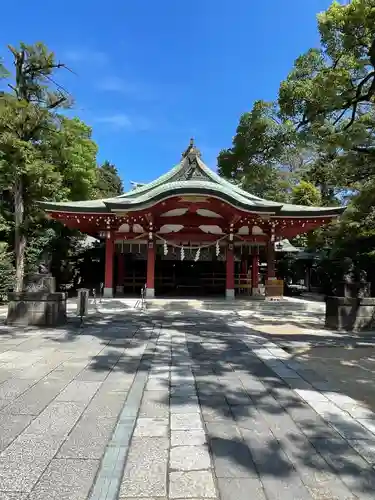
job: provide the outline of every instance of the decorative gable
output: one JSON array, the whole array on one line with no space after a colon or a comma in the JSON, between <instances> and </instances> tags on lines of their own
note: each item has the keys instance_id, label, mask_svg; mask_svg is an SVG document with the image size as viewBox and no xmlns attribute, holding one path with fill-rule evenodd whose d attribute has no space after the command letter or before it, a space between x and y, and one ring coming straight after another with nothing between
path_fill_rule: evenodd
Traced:
<instances>
[{"instance_id":1,"label":"decorative gable","mask_svg":"<svg viewBox=\"0 0 375 500\"><path fill-rule=\"evenodd\" d=\"M182 154L181 168L172 179L169 180L170 182L194 180L199 180L207 182L214 182L212 178L201 168L197 160L199 158L201 158L201 151L195 146L192 138L188 147Z\"/></svg>"},{"instance_id":2,"label":"decorative gable","mask_svg":"<svg viewBox=\"0 0 375 500\"><path fill-rule=\"evenodd\" d=\"M200 180L207 182L214 182L200 167L196 161L194 161L190 164L188 163L176 176L173 180L174 181Z\"/></svg>"}]
</instances>

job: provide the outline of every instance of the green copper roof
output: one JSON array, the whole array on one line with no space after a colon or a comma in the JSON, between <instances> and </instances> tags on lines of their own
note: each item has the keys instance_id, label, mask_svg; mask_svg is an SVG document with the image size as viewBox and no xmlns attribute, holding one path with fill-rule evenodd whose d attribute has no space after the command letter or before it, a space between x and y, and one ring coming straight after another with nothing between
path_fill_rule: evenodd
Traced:
<instances>
[{"instance_id":1,"label":"green copper roof","mask_svg":"<svg viewBox=\"0 0 375 500\"><path fill-rule=\"evenodd\" d=\"M313 207L279 203L263 199L251 194L221 177L207 167L201 159L201 154L191 141L188 148L183 154L180 163L165 174L150 183L138 186L126 193L117 197L105 199L87 201L58 203L48 202L40 202L41 207L48 211L58 211L84 213L108 213L112 211L133 211L146 209L158 202L171 196L197 195L214 197L224 201L245 211L288 216L308 216L306 217L337 215L341 214L344 209L340 207Z\"/></svg>"}]
</instances>

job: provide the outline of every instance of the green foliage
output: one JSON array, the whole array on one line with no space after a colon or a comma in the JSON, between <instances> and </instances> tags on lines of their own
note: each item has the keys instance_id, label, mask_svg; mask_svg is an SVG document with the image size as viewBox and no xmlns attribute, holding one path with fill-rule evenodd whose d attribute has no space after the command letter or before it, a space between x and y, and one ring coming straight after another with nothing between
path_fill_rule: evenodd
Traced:
<instances>
[{"instance_id":1,"label":"green foliage","mask_svg":"<svg viewBox=\"0 0 375 500\"><path fill-rule=\"evenodd\" d=\"M11 252L9 252L7 246L4 242L0 242L0 277L1 275L0 284L0 302L5 300L8 292L13 288L14 279L15 271L12 261L13 261Z\"/></svg>"},{"instance_id":2,"label":"green foliage","mask_svg":"<svg viewBox=\"0 0 375 500\"><path fill-rule=\"evenodd\" d=\"M318 186L321 192L323 205L337 204L338 200L350 199L363 189L367 190L366 185L370 179L375 178L375 116L373 105L375 94L375 0L354 0L344 5L336 1L324 12L318 16L318 25L321 41L320 48L311 49L297 59L292 70L285 81L281 82L278 101L281 116L293 122L301 138L314 153L314 160L303 178Z\"/></svg>"},{"instance_id":3,"label":"green foliage","mask_svg":"<svg viewBox=\"0 0 375 500\"><path fill-rule=\"evenodd\" d=\"M329 249L327 258L339 263L345 255L350 255L356 262L370 270L374 268L375 216L375 0L353 0L345 3L334 1L330 7L318 16L318 28L320 35L320 46L312 48L297 58L291 71L285 80L281 82L276 103L255 102L252 112L242 115L231 149L222 151L219 157L219 173L258 195L270 199L305 205L330 205L347 204L346 213L341 219L307 235L300 235L298 243L313 249Z\"/></svg>"},{"instance_id":4,"label":"green foliage","mask_svg":"<svg viewBox=\"0 0 375 500\"><path fill-rule=\"evenodd\" d=\"M292 202L297 205L314 206L321 206L322 201L321 194L319 190L315 185L310 182L304 181L302 180L300 183L292 188Z\"/></svg>"},{"instance_id":5,"label":"green foliage","mask_svg":"<svg viewBox=\"0 0 375 500\"><path fill-rule=\"evenodd\" d=\"M44 44L40 42L30 45L21 42L17 48L10 45L8 47L14 59L14 63L16 70L15 81L8 84L17 99L26 103L37 105L37 109L44 109L50 111L62 107L69 107L71 103L70 97L64 89L54 80L53 76L57 69L65 68L64 64L56 61L55 54L49 50Z\"/></svg>"},{"instance_id":6,"label":"green foliage","mask_svg":"<svg viewBox=\"0 0 375 500\"><path fill-rule=\"evenodd\" d=\"M311 49L297 59L294 68L285 81L281 83L279 97L280 107L283 113L301 126L321 125L326 121L345 129L351 123L357 112L361 115L373 98L375 91L374 77L375 47L374 43L375 7L375 0L352 0L349 4L343 5L334 1L329 9L318 16L318 26L321 42L321 49Z\"/></svg>"},{"instance_id":7,"label":"green foliage","mask_svg":"<svg viewBox=\"0 0 375 500\"><path fill-rule=\"evenodd\" d=\"M0 79L3 78L5 78L9 74L5 67L3 63L3 60L0 56ZM1 91L0 94L1 96Z\"/></svg>"},{"instance_id":8,"label":"green foliage","mask_svg":"<svg viewBox=\"0 0 375 500\"><path fill-rule=\"evenodd\" d=\"M319 187L323 204L334 204L339 200L349 200L348 208L340 221L312 233L308 239L308 246L318 248L329 247L330 251L325 272L334 274L334 270L345 256L350 256L357 264L371 270L374 264L375 218L375 115L373 105L375 98L375 0L353 0L346 4L335 2L324 12L318 16L318 26L322 46L318 49L312 49L298 58L286 80L281 83L278 102L281 116L293 122L301 138L315 153L315 158L303 178Z\"/></svg>"},{"instance_id":9,"label":"green foliage","mask_svg":"<svg viewBox=\"0 0 375 500\"><path fill-rule=\"evenodd\" d=\"M42 146L44 155L52 166L54 171L58 174L58 178L53 186L54 190L53 195L48 195L48 199L63 200L78 200L94 198L96 193L97 177L96 158L97 150L97 146L91 137L92 133L92 129L77 118L69 119L63 116L59 116L54 128L50 128L44 132Z\"/></svg>"},{"instance_id":10,"label":"green foliage","mask_svg":"<svg viewBox=\"0 0 375 500\"><path fill-rule=\"evenodd\" d=\"M16 267L16 290L22 289L25 266L32 267L43 245L39 231L40 215L36 201L46 199L86 199L94 195L97 182L96 156L97 148L91 137L91 129L77 119L69 119L57 113L58 109L71 105L71 98L62 87L55 82L54 73L65 66L56 61L54 54L42 44L28 45L21 43L18 48L9 47L13 57L16 71L14 81L9 75L4 81L5 86L0 101L0 187L2 195L0 225L0 231L5 235L14 227L14 244ZM33 246L27 251L27 238L31 238Z\"/></svg>"},{"instance_id":11,"label":"green foliage","mask_svg":"<svg viewBox=\"0 0 375 500\"><path fill-rule=\"evenodd\" d=\"M254 194L263 197L278 199L285 197L285 189L288 185L288 175L292 169L287 169L288 155L290 159L295 151L293 147L294 132L291 123L280 121L276 106L272 103L258 101L254 103L252 111L245 113L241 116L231 148L221 151L218 158L218 170L219 174L237 183Z\"/></svg>"},{"instance_id":12,"label":"green foliage","mask_svg":"<svg viewBox=\"0 0 375 500\"><path fill-rule=\"evenodd\" d=\"M96 198L108 198L118 196L124 193L122 180L119 176L116 166L107 161L105 161L102 165L98 167L98 173L97 194Z\"/></svg>"}]
</instances>

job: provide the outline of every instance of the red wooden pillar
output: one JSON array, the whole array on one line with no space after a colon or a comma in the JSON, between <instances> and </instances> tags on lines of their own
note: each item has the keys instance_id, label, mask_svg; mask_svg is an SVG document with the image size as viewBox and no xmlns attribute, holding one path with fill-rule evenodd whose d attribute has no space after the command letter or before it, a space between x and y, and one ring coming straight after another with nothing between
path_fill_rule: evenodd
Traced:
<instances>
[{"instance_id":1,"label":"red wooden pillar","mask_svg":"<svg viewBox=\"0 0 375 500\"><path fill-rule=\"evenodd\" d=\"M234 290L234 255L233 244L229 244L227 248L226 259L226 299L233 299L235 295Z\"/></svg>"},{"instance_id":2,"label":"red wooden pillar","mask_svg":"<svg viewBox=\"0 0 375 500\"><path fill-rule=\"evenodd\" d=\"M146 297L153 298L155 295L154 274L155 276L155 242L149 240L148 244L147 259L147 266Z\"/></svg>"},{"instance_id":3,"label":"red wooden pillar","mask_svg":"<svg viewBox=\"0 0 375 500\"><path fill-rule=\"evenodd\" d=\"M267 279L269 279L273 280L276 278L275 267L275 253L274 242L270 239L267 244Z\"/></svg>"},{"instance_id":4,"label":"red wooden pillar","mask_svg":"<svg viewBox=\"0 0 375 500\"><path fill-rule=\"evenodd\" d=\"M109 231L106 236L105 251L105 275L103 295L105 297L113 297L113 281L114 247L114 243L113 234Z\"/></svg>"},{"instance_id":5,"label":"red wooden pillar","mask_svg":"<svg viewBox=\"0 0 375 500\"><path fill-rule=\"evenodd\" d=\"M124 287L125 268L124 255L121 251L118 254L118 258L117 277L117 281L116 292L123 293Z\"/></svg>"},{"instance_id":6,"label":"red wooden pillar","mask_svg":"<svg viewBox=\"0 0 375 500\"><path fill-rule=\"evenodd\" d=\"M252 285L252 292L254 295L255 289L256 291L259 285L259 252L257 247L254 247L252 251L252 269L251 273Z\"/></svg>"}]
</instances>

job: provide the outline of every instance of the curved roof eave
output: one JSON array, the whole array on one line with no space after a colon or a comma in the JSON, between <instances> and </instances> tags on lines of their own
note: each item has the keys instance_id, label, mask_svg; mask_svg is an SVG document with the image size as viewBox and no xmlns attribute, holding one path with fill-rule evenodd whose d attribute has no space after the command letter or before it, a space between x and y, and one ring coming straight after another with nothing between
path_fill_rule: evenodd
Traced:
<instances>
[{"instance_id":1,"label":"curved roof eave","mask_svg":"<svg viewBox=\"0 0 375 500\"><path fill-rule=\"evenodd\" d=\"M186 181L165 184L141 196L131 199L117 197L97 200L70 202L38 202L39 206L47 212L88 213L99 213L108 214L112 211L134 211L148 208L172 196L194 195L211 196L248 212L268 213L286 217L335 217L344 213L345 207L314 207L270 202L262 199L250 200L220 185L208 182L194 181Z\"/></svg>"},{"instance_id":2,"label":"curved roof eave","mask_svg":"<svg viewBox=\"0 0 375 500\"><path fill-rule=\"evenodd\" d=\"M215 183L198 181L186 181L182 182L175 182L164 184L141 196L131 199L121 198L114 199L105 202L106 206L111 210L118 211L122 210L129 211L144 209L154 204L172 196L185 196L192 195L211 196L222 200L232 205L237 206L246 211L272 213L277 212L281 209L282 204L271 203L269 204L264 200L258 199L252 200L244 197L221 185Z\"/></svg>"},{"instance_id":3,"label":"curved roof eave","mask_svg":"<svg viewBox=\"0 0 375 500\"><path fill-rule=\"evenodd\" d=\"M288 216L295 217L295 216L318 217L330 216L332 217L339 216L345 211L345 207L319 207L300 205L287 204L283 204L279 214L286 217Z\"/></svg>"},{"instance_id":4,"label":"curved roof eave","mask_svg":"<svg viewBox=\"0 0 375 500\"><path fill-rule=\"evenodd\" d=\"M246 212L265 213L275 216L312 218L317 217L335 217L341 215L346 208L340 207L313 207L281 203L260 198L244 190L220 176L209 168L200 158L200 153L195 147L192 140L189 147L185 152L180 162L168 172L149 183L138 187L118 196L105 199L71 202L39 202L38 205L47 212L67 212L80 214L84 213L99 214L109 214L113 211L133 211L146 209L163 200L173 196L196 195L213 197L223 201ZM189 172L193 163L202 174L194 179L185 177L185 170Z\"/></svg>"},{"instance_id":5,"label":"curved roof eave","mask_svg":"<svg viewBox=\"0 0 375 500\"><path fill-rule=\"evenodd\" d=\"M36 204L45 211L48 212L61 212L84 213L108 213L108 209L104 202L108 199L100 199L96 200L69 202L58 202L40 201ZM111 198L107 200L113 200Z\"/></svg>"},{"instance_id":6,"label":"curved roof eave","mask_svg":"<svg viewBox=\"0 0 375 500\"><path fill-rule=\"evenodd\" d=\"M127 192L115 198L122 199L133 198L139 195L145 194L152 189L156 188L161 185L167 183L173 176L177 174L180 169L184 167L184 163L186 159L183 160L166 173L151 182L138 187Z\"/></svg>"},{"instance_id":7,"label":"curved roof eave","mask_svg":"<svg viewBox=\"0 0 375 500\"><path fill-rule=\"evenodd\" d=\"M244 190L235 184L233 184L225 179L214 172L209 168L205 164L200 158L197 158L197 161L200 167L205 173L208 176L216 183L231 190L244 197L252 200L256 200L265 202L270 205L280 205L280 203L275 202L266 200L252 194Z\"/></svg>"}]
</instances>

